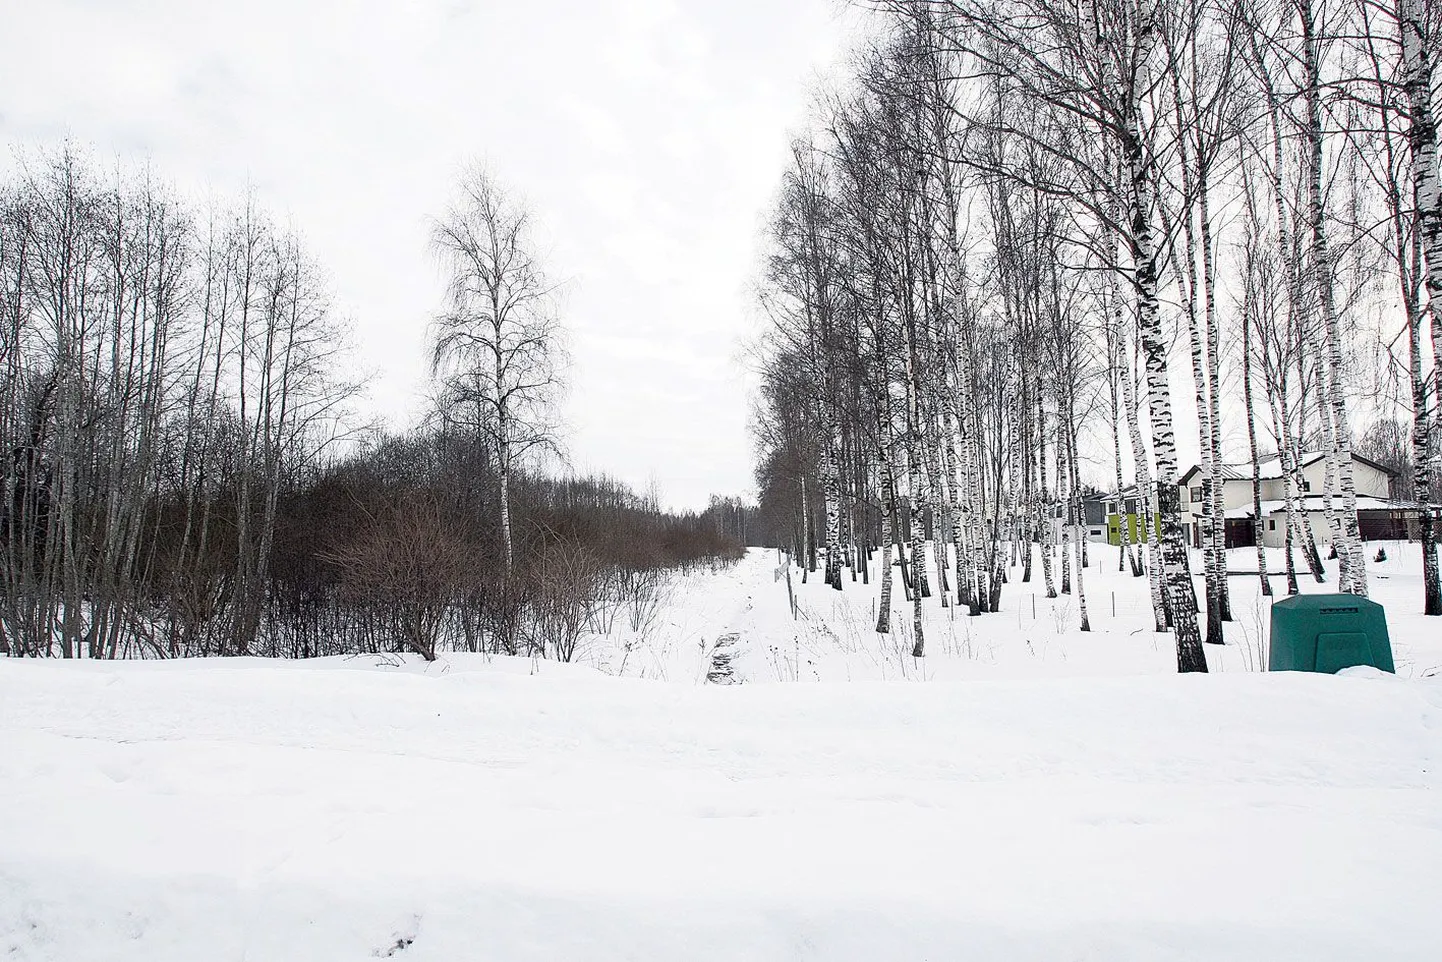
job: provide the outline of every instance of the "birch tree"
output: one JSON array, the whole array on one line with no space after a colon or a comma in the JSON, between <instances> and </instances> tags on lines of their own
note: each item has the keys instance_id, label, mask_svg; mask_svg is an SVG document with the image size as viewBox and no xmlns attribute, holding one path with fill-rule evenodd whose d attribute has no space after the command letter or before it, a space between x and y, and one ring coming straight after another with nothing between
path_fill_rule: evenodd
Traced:
<instances>
[{"instance_id":1,"label":"birch tree","mask_svg":"<svg viewBox=\"0 0 1442 962\"><path fill-rule=\"evenodd\" d=\"M1442 445L1442 172L1439 168L1437 117L1434 101L1433 61L1437 50L1438 14L1423 0L1397 0L1396 12L1402 52L1402 74L1408 109L1408 147L1410 152L1413 196L1416 209L1418 260L1426 296L1433 352L1432 425L1427 426L1428 394L1422 375L1421 313L1413 310L1408 319L1411 388L1414 411L1413 437L1415 482L1420 501L1428 505L1422 516L1424 614L1442 617L1442 578L1439 573L1435 535L1437 516L1431 505L1431 469L1439 463L1439 449Z\"/></svg>"},{"instance_id":2,"label":"birch tree","mask_svg":"<svg viewBox=\"0 0 1442 962\"><path fill-rule=\"evenodd\" d=\"M517 467L529 456L555 447L555 405L561 386L562 343L555 311L555 289L543 270L532 232L532 215L524 205L507 194L487 170L473 165L462 174L456 201L432 230L432 247L446 274L446 307L435 317L431 367L438 380L442 416L476 433L485 440L498 477L498 509L504 567L508 574L515 566L515 538L512 525L511 486Z\"/></svg>"}]
</instances>

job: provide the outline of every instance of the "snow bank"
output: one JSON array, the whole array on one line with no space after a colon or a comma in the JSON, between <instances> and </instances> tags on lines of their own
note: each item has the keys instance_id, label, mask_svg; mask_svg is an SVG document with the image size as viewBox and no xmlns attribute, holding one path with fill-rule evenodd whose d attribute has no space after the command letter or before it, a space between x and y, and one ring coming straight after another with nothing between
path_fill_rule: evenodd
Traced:
<instances>
[{"instance_id":1,"label":"snow bank","mask_svg":"<svg viewBox=\"0 0 1442 962\"><path fill-rule=\"evenodd\" d=\"M901 684L692 686L610 678L582 668L460 657L427 666L409 659L96 665L0 661L0 956L20 960L441 960L1000 959L1433 960L1442 941L1441 683L1376 677L1243 674Z\"/></svg>"}]
</instances>

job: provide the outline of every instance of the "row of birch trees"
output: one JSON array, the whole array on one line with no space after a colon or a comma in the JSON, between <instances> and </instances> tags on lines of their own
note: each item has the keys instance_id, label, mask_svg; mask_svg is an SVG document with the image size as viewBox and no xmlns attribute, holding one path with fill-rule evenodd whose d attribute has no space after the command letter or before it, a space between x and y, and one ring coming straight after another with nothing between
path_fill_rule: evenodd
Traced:
<instances>
[{"instance_id":1,"label":"row of birch trees","mask_svg":"<svg viewBox=\"0 0 1442 962\"><path fill-rule=\"evenodd\" d=\"M879 34L845 82L819 97L810 133L797 139L775 203L760 298L770 323L758 351L761 380L755 419L761 516L829 585L871 575L867 559L881 550L878 631L890 631L893 554L910 607L914 654L924 655L922 599L995 612L1008 579L1031 580L1036 557L1047 594L1074 592L1086 631L1084 473L1136 498L1141 524L1122 523L1120 565L1149 580L1156 628L1174 631L1180 670L1205 671L1202 641L1221 643L1229 619L1221 477L1228 463L1252 463L1256 544L1262 545L1259 463L1275 452L1286 485L1286 581L1325 576L1302 501L1305 454L1322 451L1328 478L1322 498L1342 591L1368 592L1350 450L1359 395L1394 395L1409 416L1413 487L1430 522L1439 449L1438 351L1442 349L1442 269L1435 113L1438 5L1422 0L979 0L881 0L871 4ZM1173 414L1177 402L1194 407L1202 505L1202 596L1193 588ZM1421 524L1425 612L1442 614L1433 523ZM1273 587L1259 546L1263 591Z\"/></svg>"}]
</instances>

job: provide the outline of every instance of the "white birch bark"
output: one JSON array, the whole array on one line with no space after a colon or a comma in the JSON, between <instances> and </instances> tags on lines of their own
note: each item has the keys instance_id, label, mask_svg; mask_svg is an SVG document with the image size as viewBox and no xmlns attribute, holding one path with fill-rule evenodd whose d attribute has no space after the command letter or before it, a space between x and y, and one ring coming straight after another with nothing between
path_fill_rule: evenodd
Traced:
<instances>
[{"instance_id":1,"label":"white birch bark","mask_svg":"<svg viewBox=\"0 0 1442 962\"><path fill-rule=\"evenodd\" d=\"M1421 0L1397 0L1397 16L1401 37L1404 85L1408 100L1410 125L1408 133L1422 270L1422 286L1426 289L1434 355L1433 378L1436 396L1431 403L1436 421L1429 431L1425 414L1429 403L1421 369L1420 318L1413 317L1409 325L1410 371L1414 407L1413 456L1418 501L1429 507L1423 510L1421 540L1423 559L1424 615L1442 617L1442 589L1435 537L1436 512L1431 509L1431 466L1438 463L1442 420L1442 174L1439 170L1437 123L1433 104L1432 59L1437 38L1427 36L1426 4Z\"/></svg>"},{"instance_id":2,"label":"white birch bark","mask_svg":"<svg viewBox=\"0 0 1442 962\"><path fill-rule=\"evenodd\" d=\"M1243 395L1251 466L1252 524L1262 596L1271 596L1273 592L1269 577L1265 544L1265 526L1261 506L1261 483L1251 365L1252 345L1251 340L1252 316L1255 304L1253 279L1256 268L1252 260L1252 249L1255 239L1249 236L1247 249L1243 299L1241 310L1241 344L1243 371ZM1251 201L1251 192L1249 187L1247 192L1249 221L1249 229L1255 225L1255 214Z\"/></svg>"},{"instance_id":3,"label":"white birch bark","mask_svg":"<svg viewBox=\"0 0 1442 962\"><path fill-rule=\"evenodd\" d=\"M1168 629L1168 620L1163 592L1163 568L1160 562L1160 549L1157 525L1153 522L1149 501L1152 488L1149 456L1143 440L1129 361L1123 358L1120 370L1122 380L1123 396L1134 455L1136 482L1137 517L1148 552L1148 565L1149 591L1152 603L1155 631L1162 632ZM1119 515L1124 526L1130 524L1130 519L1125 510L1125 499L1119 490Z\"/></svg>"},{"instance_id":4,"label":"white birch bark","mask_svg":"<svg viewBox=\"0 0 1442 962\"><path fill-rule=\"evenodd\" d=\"M1177 463L1167 364L1167 347L1160 323L1158 297L1158 260L1152 218L1152 179L1136 101L1128 102L1123 150L1129 182L1132 258L1137 299L1137 323L1146 362L1149 409L1152 431L1152 449L1157 465L1156 491L1158 516L1162 527L1161 552L1166 604L1175 634L1179 672L1206 672L1207 665L1196 617L1195 594L1188 569L1177 482Z\"/></svg>"},{"instance_id":5,"label":"white birch bark","mask_svg":"<svg viewBox=\"0 0 1442 962\"><path fill-rule=\"evenodd\" d=\"M1213 459L1213 482L1210 490L1212 534L1217 566L1216 592L1217 616L1223 622L1232 620L1227 571L1224 483L1221 479L1222 457L1220 396L1220 372L1221 366L1220 329L1216 307L1215 274L1215 254L1211 220L1209 176L1204 166L1199 175L1198 226L1201 246L1205 328L1207 337L1207 359L1210 439L1209 450Z\"/></svg>"},{"instance_id":6,"label":"white birch bark","mask_svg":"<svg viewBox=\"0 0 1442 962\"><path fill-rule=\"evenodd\" d=\"M839 475L830 438L832 418L827 418L827 438L823 440L822 482L825 516L825 548L826 552L825 575L826 583L837 591L842 590L841 566L841 523Z\"/></svg>"},{"instance_id":7,"label":"white birch bark","mask_svg":"<svg viewBox=\"0 0 1442 962\"><path fill-rule=\"evenodd\" d=\"M1207 374L1206 359L1195 300L1197 255L1190 215L1188 211L1182 227L1185 240L1184 270L1181 277L1184 313L1186 317L1191 359L1191 371L1196 393L1196 406L1200 460L1199 469L1205 509L1201 545L1203 555L1207 617L1205 642L1221 644L1223 640L1219 606L1219 582L1223 576L1219 571L1218 545L1215 540L1215 529L1210 522L1214 487L1217 476L1211 422L1210 379ZM1184 192L1191 193L1192 186L1185 156L1183 162Z\"/></svg>"},{"instance_id":8,"label":"white birch bark","mask_svg":"<svg viewBox=\"0 0 1442 962\"><path fill-rule=\"evenodd\" d=\"M1033 521L1038 527L1040 539L1040 551L1046 597L1052 599L1058 597L1053 572L1052 554L1054 527L1052 516L1053 506L1047 484L1047 466L1044 409L1038 404L1037 414L1038 468L1037 497Z\"/></svg>"},{"instance_id":9,"label":"white birch bark","mask_svg":"<svg viewBox=\"0 0 1442 962\"><path fill-rule=\"evenodd\" d=\"M1078 602L1080 622L1079 627L1082 632L1090 632L1091 628L1084 580L1085 556L1085 527L1083 523L1080 479L1076 440L1075 417L1069 397L1068 404L1067 442L1071 469L1071 520L1074 527L1073 542L1077 545L1078 561L1076 568L1076 595Z\"/></svg>"},{"instance_id":10,"label":"white birch bark","mask_svg":"<svg viewBox=\"0 0 1442 962\"><path fill-rule=\"evenodd\" d=\"M1303 64L1305 75L1307 194L1311 235L1311 263L1313 284L1325 331L1326 391L1330 401L1334 459L1343 500L1338 553L1345 582L1339 585L1342 591L1367 596L1368 588L1357 513L1357 499L1352 467L1352 454L1346 401L1341 382L1342 350L1340 327L1337 315L1331 257L1328 245L1325 208L1322 193L1323 133L1321 112L1320 39L1317 35L1312 1L1304 0L1299 6L1303 36Z\"/></svg>"},{"instance_id":11,"label":"white birch bark","mask_svg":"<svg viewBox=\"0 0 1442 962\"><path fill-rule=\"evenodd\" d=\"M1118 499L1119 541L1118 572L1123 571L1126 565L1130 564L1134 576L1141 574L1132 546L1130 525L1125 521L1120 502L1124 485L1122 435L1121 425L1120 376L1119 365L1125 362L1121 356L1121 302L1114 273L1111 288L1112 301L1115 307L1107 332L1111 418L1113 449L1114 481Z\"/></svg>"},{"instance_id":12,"label":"white birch bark","mask_svg":"<svg viewBox=\"0 0 1442 962\"><path fill-rule=\"evenodd\" d=\"M893 520L895 513L895 485L889 452L884 450L881 459L882 508L881 513L881 532L882 552L880 592L875 630L879 633L889 633L893 586L893 563L892 552L894 539Z\"/></svg>"}]
</instances>

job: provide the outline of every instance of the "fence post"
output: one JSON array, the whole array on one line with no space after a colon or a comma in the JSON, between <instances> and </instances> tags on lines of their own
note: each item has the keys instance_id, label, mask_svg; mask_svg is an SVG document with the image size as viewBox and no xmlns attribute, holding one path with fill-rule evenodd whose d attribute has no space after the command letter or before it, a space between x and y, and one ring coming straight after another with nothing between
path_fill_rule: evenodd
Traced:
<instances>
[{"instance_id":1,"label":"fence post","mask_svg":"<svg viewBox=\"0 0 1442 962\"><path fill-rule=\"evenodd\" d=\"M793 619L796 620L797 616L797 606L791 578L791 567L788 563L786 570L788 594L789 602Z\"/></svg>"}]
</instances>

